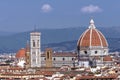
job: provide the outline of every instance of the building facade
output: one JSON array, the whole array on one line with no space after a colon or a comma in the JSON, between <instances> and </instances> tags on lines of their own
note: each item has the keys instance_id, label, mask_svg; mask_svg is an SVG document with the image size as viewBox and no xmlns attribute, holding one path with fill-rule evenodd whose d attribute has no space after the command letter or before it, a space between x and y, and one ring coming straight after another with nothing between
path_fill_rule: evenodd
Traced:
<instances>
[{"instance_id":1,"label":"building facade","mask_svg":"<svg viewBox=\"0 0 120 80\"><path fill-rule=\"evenodd\" d=\"M60 67L66 65L72 67L74 66L75 59L77 55L75 54L77 53L67 52L57 52L53 53L52 49L46 49L45 54L44 52L41 56L41 66L44 67Z\"/></svg>"},{"instance_id":2,"label":"building facade","mask_svg":"<svg viewBox=\"0 0 120 80\"><path fill-rule=\"evenodd\" d=\"M30 35L30 54L31 58L30 56L31 62L30 63L30 67L41 67L41 48L40 39L41 33L39 32L34 31L36 32L31 32Z\"/></svg>"},{"instance_id":3,"label":"building facade","mask_svg":"<svg viewBox=\"0 0 120 80\"><path fill-rule=\"evenodd\" d=\"M80 66L85 66L83 65L90 66L102 66L103 62L103 57L107 55L108 55L108 44L106 39L102 33L97 29L96 29L93 19L91 19L90 22L90 24L88 28L85 32L83 32L79 39L77 44L78 56Z\"/></svg>"}]
</instances>

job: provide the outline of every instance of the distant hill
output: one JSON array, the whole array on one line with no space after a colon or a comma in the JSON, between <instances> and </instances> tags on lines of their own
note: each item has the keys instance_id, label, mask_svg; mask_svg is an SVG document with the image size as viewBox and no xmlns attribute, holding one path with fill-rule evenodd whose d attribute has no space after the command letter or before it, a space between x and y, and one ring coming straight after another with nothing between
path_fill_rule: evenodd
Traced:
<instances>
[{"instance_id":1,"label":"distant hill","mask_svg":"<svg viewBox=\"0 0 120 80\"><path fill-rule=\"evenodd\" d=\"M72 28L56 29L39 29L36 31L40 31L42 35L41 36L42 50L43 50L47 47L51 47L55 50L62 50L66 51L71 50L75 50L76 46L76 43L80 36L87 28L83 27L80 27L76 28ZM21 48L25 47L27 40L30 40L30 32L32 31L28 31L26 32L17 33L13 34L14 33L10 34L9 33L4 35L4 34L2 35L1 33L0 38L0 53L9 52L15 52ZM99 28L98 28L105 36L107 39L110 46L108 47L110 47L110 51L120 51L120 34L119 36L120 32L120 27L101 27Z\"/></svg>"},{"instance_id":2,"label":"distant hill","mask_svg":"<svg viewBox=\"0 0 120 80\"><path fill-rule=\"evenodd\" d=\"M58 43L54 43L46 44L42 45L43 49L47 48L48 47L53 47L51 48L55 51L77 51L77 40L72 40L74 41L69 41ZM109 46L109 51L112 52L119 51L120 53L120 38L107 38L107 39Z\"/></svg>"}]
</instances>

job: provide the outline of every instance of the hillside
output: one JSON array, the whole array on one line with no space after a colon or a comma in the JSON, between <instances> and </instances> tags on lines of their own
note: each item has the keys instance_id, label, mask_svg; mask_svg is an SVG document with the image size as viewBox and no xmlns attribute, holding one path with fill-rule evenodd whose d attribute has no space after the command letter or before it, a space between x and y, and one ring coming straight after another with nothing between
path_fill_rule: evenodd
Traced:
<instances>
[{"instance_id":1,"label":"hillside","mask_svg":"<svg viewBox=\"0 0 120 80\"><path fill-rule=\"evenodd\" d=\"M66 51L71 50L75 50L76 46L76 43L80 36L86 29L85 27L79 27L77 28L73 28L57 29L41 29L37 30L40 31L42 35L41 36L42 50L43 50L47 47L51 47L55 49L53 50L62 50ZM31 31L27 31L29 32L24 32L12 34L8 34L7 36L7 34L3 36L0 36L0 53L7 52L15 52L21 48L25 47L27 40L29 40L30 35L29 35ZM107 38L109 45L110 51L119 51L120 38L119 33L120 35L120 31L119 27L102 27L98 28L105 36Z\"/></svg>"},{"instance_id":2,"label":"hillside","mask_svg":"<svg viewBox=\"0 0 120 80\"><path fill-rule=\"evenodd\" d=\"M75 41L69 41L58 43L54 43L46 44L42 45L43 49L47 48L48 47L52 47L53 50L58 51L76 51L77 50L76 46L77 48L77 40L73 40ZM107 38L107 39L109 46L109 51L112 52L119 51L120 53L120 38Z\"/></svg>"}]
</instances>

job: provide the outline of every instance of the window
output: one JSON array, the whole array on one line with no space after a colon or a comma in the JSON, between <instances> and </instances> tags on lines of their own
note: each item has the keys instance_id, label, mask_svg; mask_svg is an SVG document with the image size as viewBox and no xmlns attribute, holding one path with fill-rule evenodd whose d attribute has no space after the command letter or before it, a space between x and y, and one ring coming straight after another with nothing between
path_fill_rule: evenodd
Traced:
<instances>
[{"instance_id":1,"label":"window","mask_svg":"<svg viewBox=\"0 0 120 80\"><path fill-rule=\"evenodd\" d=\"M95 51L95 54L97 54L97 51Z\"/></svg>"},{"instance_id":2,"label":"window","mask_svg":"<svg viewBox=\"0 0 120 80\"><path fill-rule=\"evenodd\" d=\"M46 58L43 59L46 60Z\"/></svg>"},{"instance_id":3,"label":"window","mask_svg":"<svg viewBox=\"0 0 120 80\"><path fill-rule=\"evenodd\" d=\"M37 47L39 47L39 39L37 42Z\"/></svg>"},{"instance_id":4,"label":"window","mask_svg":"<svg viewBox=\"0 0 120 80\"><path fill-rule=\"evenodd\" d=\"M49 52L47 52L47 59L49 59Z\"/></svg>"},{"instance_id":5,"label":"window","mask_svg":"<svg viewBox=\"0 0 120 80\"><path fill-rule=\"evenodd\" d=\"M87 51L84 51L85 54L87 54Z\"/></svg>"},{"instance_id":6,"label":"window","mask_svg":"<svg viewBox=\"0 0 120 80\"><path fill-rule=\"evenodd\" d=\"M72 58L72 62L74 59L75 58Z\"/></svg>"},{"instance_id":7,"label":"window","mask_svg":"<svg viewBox=\"0 0 120 80\"><path fill-rule=\"evenodd\" d=\"M35 47L35 41L33 39L33 47Z\"/></svg>"},{"instance_id":8,"label":"window","mask_svg":"<svg viewBox=\"0 0 120 80\"><path fill-rule=\"evenodd\" d=\"M63 58L63 62L65 59L66 58Z\"/></svg>"},{"instance_id":9,"label":"window","mask_svg":"<svg viewBox=\"0 0 120 80\"><path fill-rule=\"evenodd\" d=\"M56 59L57 58L53 58L54 62Z\"/></svg>"}]
</instances>

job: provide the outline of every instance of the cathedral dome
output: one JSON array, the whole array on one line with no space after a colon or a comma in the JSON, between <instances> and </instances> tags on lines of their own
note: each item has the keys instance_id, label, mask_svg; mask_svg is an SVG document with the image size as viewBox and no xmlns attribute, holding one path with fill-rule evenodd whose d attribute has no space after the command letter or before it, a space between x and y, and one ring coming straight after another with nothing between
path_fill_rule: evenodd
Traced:
<instances>
[{"instance_id":1,"label":"cathedral dome","mask_svg":"<svg viewBox=\"0 0 120 80\"><path fill-rule=\"evenodd\" d=\"M19 50L16 54L16 58L25 58L25 56L26 50L23 48Z\"/></svg>"},{"instance_id":2,"label":"cathedral dome","mask_svg":"<svg viewBox=\"0 0 120 80\"><path fill-rule=\"evenodd\" d=\"M108 47L108 44L106 39L102 33L98 30L96 28L94 24L94 23L93 19L91 19L89 28L84 32L83 32L78 41L77 46L79 50L81 47L99 47L103 48L104 47Z\"/></svg>"}]
</instances>

